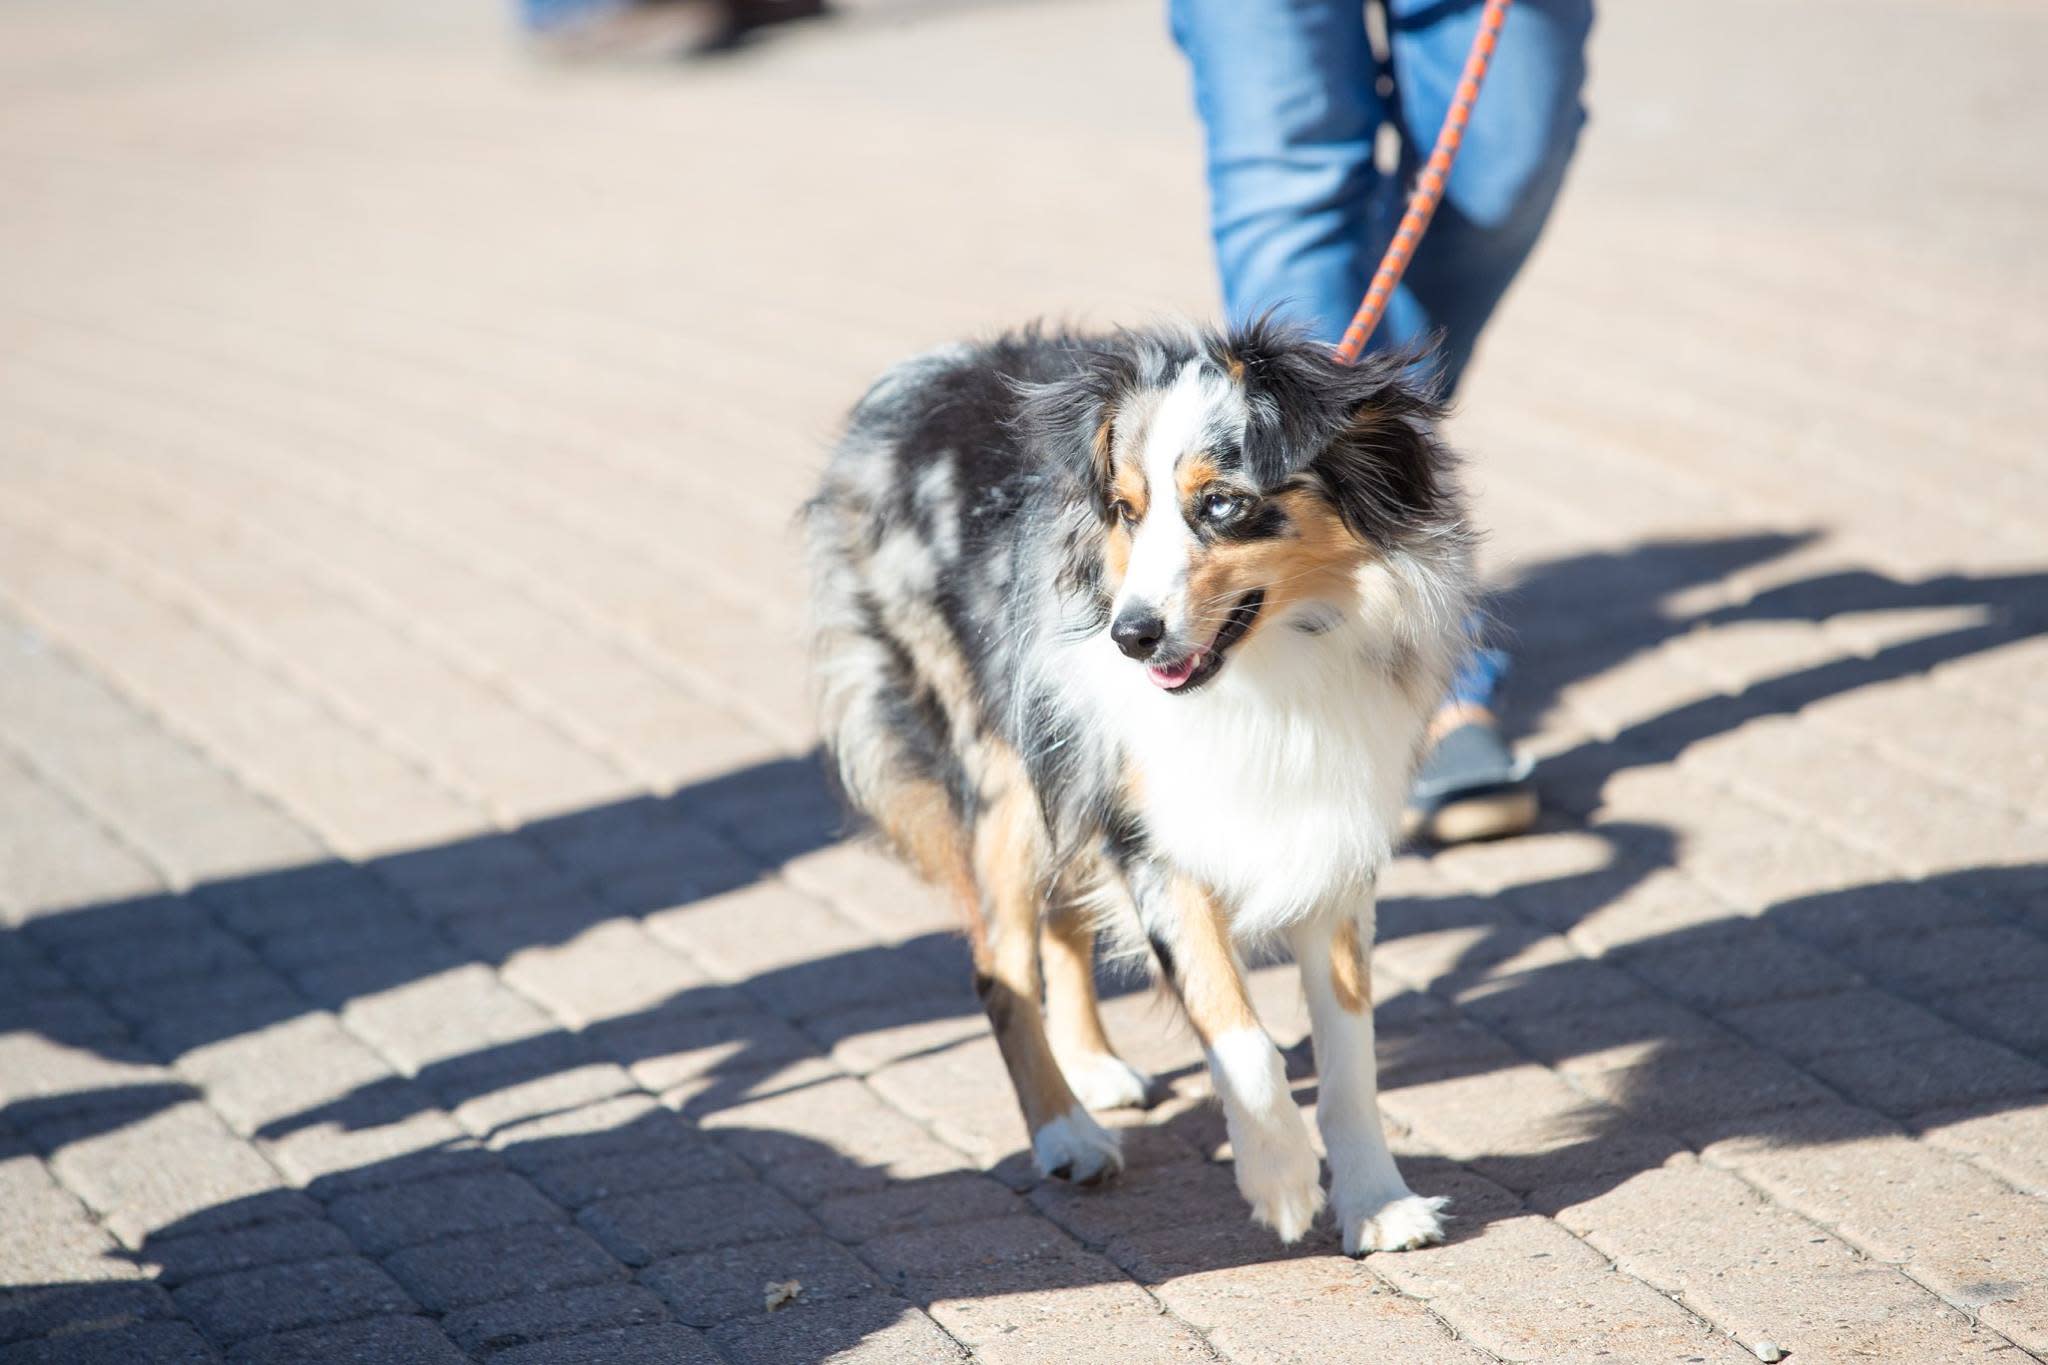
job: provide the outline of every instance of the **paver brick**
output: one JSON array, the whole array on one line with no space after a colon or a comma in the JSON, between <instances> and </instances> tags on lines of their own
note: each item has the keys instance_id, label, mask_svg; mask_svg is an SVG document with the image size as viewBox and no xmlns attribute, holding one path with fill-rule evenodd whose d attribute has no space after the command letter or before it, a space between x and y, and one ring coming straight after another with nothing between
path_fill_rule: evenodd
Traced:
<instances>
[{"instance_id":1,"label":"paver brick","mask_svg":"<svg viewBox=\"0 0 2048 1365\"><path fill-rule=\"evenodd\" d=\"M15 1226L33 1230L35 1234L0 1237L0 1284L10 1285L121 1278L136 1274L132 1266L118 1254L114 1240L87 1212L75 1195L57 1184L40 1158L8 1139L0 1139L0 1207L6 1208Z\"/></svg>"},{"instance_id":2,"label":"paver brick","mask_svg":"<svg viewBox=\"0 0 2048 1365\"><path fill-rule=\"evenodd\" d=\"M833 1153L848 1162L881 1165L901 1175L927 1174L961 1167L962 1159L866 1086L850 1079L837 1079L727 1104L702 1116L702 1124L752 1164L769 1167Z\"/></svg>"},{"instance_id":3,"label":"paver brick","mask_svg":"<svg viewBox=\"0 0 2048 1365\"><path fill-rule=\"evenodd\" d=\"M1992 1043L1952 1033L1944 1037L1831 1053L1807 1063L1814 1073L1850 1099L1895 1117L2000 1098L2035 1099L2048 1095L2048 1070Z\"/></svg>"},{"instance_id":4,"label":"paver brick","mask_svg":"<svg viewBox=\"0 0 2048 1365\"><path fill-rule=\"evenodd\" d=\"M2048 1250L2048 1208L1944 1151L1907 1140L1895 1127L1864 1111L1840 1107L1795 1111L1765 1135L1731 1131L1702 1145L1702 1155L1709 1163L1733 1169L1781 1203L1835 1230L1872 1258L1893 1262L1953 1303L2013 1305L2001 1311L2017 1314L2038 1310L2044 1288L2044 1250Z\"/></svg>"},{"instance_id":5,"label":"paver brick","mask_svg":"<svg viewBox=\"0 0 2048 1365\"><path fill-rule=\"evenodd\" d=\"M610 1063L587 1061L579 1065L549 1068L530 1078L513 1071L494 1084L481 1080L461 1088L476 1092L453 1108L454 1117L477 1136L493 1143L509 1140L514 1132L524 1130L536 1136L550 1135L543 1126L552 1120L567 1120L565 1131L591 1131L572 1117L584 1111L602 1108L609 1115L608 1102L626 1099L638 1102L614 1124L599 1123L598 1128L624 1126L649 1115L655 1107L653 1098L639 1091L624 1069Z\"/></svg>"},{"instance_id":6,"label":"paver brick","mask_svg":"<svg viewBox=\"0 0 2048 1365\"><path fill-rule=\"evenodd\" d=\"M1959 1111L1938 1111L1917 1116L1911 1125L1931 1144L1965 1155L2024 1192L2048 1197L2048 1107L2017 1108L1994 1102Z\"/></svg>"},{"instance_id":7,"label":"paver brick","mask_svg":"<svg viewBox=\"0 0 2048 1365\"><path fill-rule=\"evenodd\" d=\"M793 1025L729 993L727 1005L716 1012L667 1010L596 1026L591 1033L606 1053L628 1067L638 1083L652 1090L665 1092L694 1083L711 1083L735 1077L764 1077L794 1064L818 1059L819 1047Z\"/></svg>"},{"instance_id":8,"label":"paver brick","mask_svg":"<svg viewBox=\"0 0 2048 1365\"><path fill-rule=\"evenodd\" d=\"M1504 1360L1538 1360L1572 1357L1589 1339L1626 1358L1693 1360L1735 1365L1755 1358L1697 1318L1637 1280L1614 1274L1600 1255L1548 1220L1523 1215L1488 1224L1485 1235L1395 1257L1379 1258L1374 1268L1397 1288L1422 1300L1472 1344Z\"/></svg>"},{"instance_id":9,"label":"paver brick","mask_svg":"<svg viewBox=\"0 0 2048 1365\"><path fill-rule=\"evenodd\" d=\"M461 964L451 956L446 969L420 973L417 978L368 997L350 998L341 1013L350 1028L401 1065L417 1071L553 1032L556 1026L539 1009L507 989L481 964ZM345 993L356 997L356 987Z\"/></svg>"},{"instance_id":10,"label":"paver brick","mask_svg":"<svg viewBox=\"0 0 2048 1365\"><path fill-rule=\"evenodd\" d=\"M1064 1182L1044 1181L1031 1190L1030 1202L1071 1235L1090 1245L1103 1246L1130 1228L1156 1229L1209 1221L1222 1211L1236 1211L1241 1203L1230 1167L1200 1160L1153 1165L1136 1165L1097 1189L1080 1189ZM1008 1210L999 1206L980 1212L982 1218Z\"/></svg>"},{"instance_id":11,"label":"paver brick","mask_svg":"<svg viewBox=\"0 0 2048 1365\"><path fill-rule=\"evenodd\" d=\"M428 1311L441 1314L462 1306L623 1279L624 1269L580 1229L556 1224L534 1224L506 1230L450 1237L400 1251L384 1259L384 1267Z\"/></svg>"},{"instance_id":12,"label":"paver brick","mask_svg":"<svg viewBox=\"0 0 2048 1365\"><path fill-rule=\"evenodd\" d=\"M956 1172L905 1182L884 1190L840 1195L822 1201L810 1211L831 1236L851 1245L889 1233L950 1222L980 1220L1015 1211L1017 1198L1007 1187L978 1173Z\"/></svg>"},{"instance_id":13,"label":"paver brick","mask_svg":"<svg viewBox=\"0 0 2048 1365\"><path fill-rule=\"evenodd\" d=\"M2042 19L1981 0L1859 16L1857 52L1984 98L1928 107L1849 81L1822 101L1882 157L1850 154L1797 71L1848 32L1834 9L1693 1L1603 10L1590 101L1599 110L1677 109L1666 138L1604 118L1579 153L1563 214L1497 319L1454 419L1502 623L1525 645L1503 704L1539 768L1547 821L1530 837L1398 860L1384 875L1375 992L1385 1100L1405 1178L1455 1205L1449 1246L1350 1263L1327 1220L1287 1250L1243 1217L1196 1045L1145 992L1107 984L1104 1014L1132 1061L1164 1079L1155 1110L1117 1115L1131 1167L1102 1192L1039 1181L945 901L849 830L815 754L800 641L805 569L789 520L846 405L890 361L1004 317L1212 312L1181 70L1146 3L1103 5L1084 45L1058 7L989 7L942 21L855 0L830 30L762 29L740 69L634 82L506 68L498 16L375 6L323 14L315 45L252 0L218 0L204 45L167 13L28 2L0 21L22 80L0 82L0 170L22 187L0 219L7 402L0 404L0 1207L34 1234L0 1238L0 1360L210 1358L291 1362L956 1360L1543 1358L1737 1359L1765 1332L1803 1358L1952 1359L2046 1353L2048 845L2043 779L2042 330L2010 287L2035 267L2015 168L2048 127L2025 64ZM1304 1103L1315 1082L1295 973L1278 963L1250 978ZM1835 172L1757 215L1785 125ZM605 195L552 193L601 145ZM362 214L310 211L319 196L390 209L366 252ZM1767 98L1731 102L1714 82L1747 63ZM1061 52L1054 64L969 61L970 51ZM831 216L883 181L892 212ZM949 231L908 231L939 185ZM632 1283L597 1237L650 1261ZM1896 194L1903 161L1933 192ZM806 1285L768 1313L766 1283Z\"/></svg>"},{"instance_id":14,"label":"paver brick","mask_svg":"<svg viewBox=\"0 0 2048 1365\"><path fill-rule=\"evenodd\" d=\"M321 1324L343 1322L376 1314L399 1314L415 1311L416 1305L384 1271L362 1258L346 1257L259 1267L188 1282L172 1292L178 1308L215 1341L230 1345L255 1337L272 1335Z\"/></svg>"},{"instance_id":15,"label":"paver brick","mask_svg":"<svg viewBox=\"0 0 2048 1365\"><path fill-rule=\"evenodd\" d=\"M0 1365L214 1365L221 1357L190 1325L180 1322L147 1322L104 1330L72 1331L60 1336L0 1347Z\"/></svg>"},{"instance_id":16,"label":"paver brick","mask_svg":"<svg viewBox=\"0 0 2048 1365\"><path fill-rule=\"evenodd\" d=\"M494 1165L496 1160L482 1157L459 1126L444 1112L424 1107L410 1086L381 1086L350 1096L348 1103L331 1108L332 1122L300 1127L261 1140L261 1146L284 1173L322 1197L476 1169L480 1165Z\"/></svg>"},{"instance_id":17,"label":"paver brick","mask_svg":"<svg viewBox=\"0 0 2048 1365\"><path fill-rule=\"evenodd\" d=\"M1948 995L2006 981L2038 982L2048 970L2048 940L2009 925L1969 925L1941 929L1911 937L1874 937L1841 945L1838 952L1865 974L1913 998L1937 1001Z\"/></svg>"},{"instance_id":18,"label":"paver brick","mask_svg":"<svg viewBox=\"0 0 2048 1365\"><path fill-rule=\"evenodd\" d=\"M407 1365L461 1365L467 1358L430 1322L423 1318L384 1316L281 1333L240 1344L228 1353L229 1365L391 1365L402 1360Z\"/></svg>"},{"instance_id":19,"label":"paver brick","mask_svg":"<svg viewBox=\"0 0 2048 1365\"><path fill-rule=\"evenodd\" d=\"M345 1032L331 1014L316 1011L296 1014L265 1026L224 1031L224 1036L186 1052L178 1061L178 1072L205 1089L208 1102L241 1132L254 1132L379 1083L400 1086L391 1068L365 1045Z\"/></svg>"},{"instance_id":20,"label":"paver brick","mask_svg":"<svg viewBox=\"0 0 2048 1365\"><path fill-rule=\"evenodd\" d=\"M153 1282L111 1275L95 1280L0 1288L0 1343L60 1334L87 1323L105 1328L174 1317L174 1304L164 1290Z\"/></svg>"},{"instance_id":21,"label":"paver brick","mask_svg":"<svg viewBox=\"0 0 2048 1365\"><path fill-rule=\"evenodd\" d=\"M99 1122L53 1155L52 1170L101 1214L111 1230L133 1247L149 1233L177 1222L189 1228L259 1221L267 1215L304 1206L304 1199L284 1191L277 1173L250 1145L232 1136L213 1113L195 1103L183 1103L151 1113L137 1113L101 1132ZM266 1202L256 1197L265 1195L280 1196Z\"/></svg>"},{"instance_id":22,"label":"paver brick","mask_svg":"<svg viewBox=\"0 0 2048 1365\"><path fill-rule=\"evenodd\" d=\"M1618 955L1622 966L1658 991L1718 1013L1778 1000L1851 989L1861 984L1855 974L1835 960L1767 930L1758 929L1744 936L1718 935L1701 944L1662 945L1628 950Z\"/></svg>"},{"instance_id":23,"label":"paver brick","mask_svg":"<svg viewBox=\"0 0 2048 1365\"><path fill-rule=\"evenodd\" d=\"M353 862L333 859L273 869L253 875L208 882L195 887L190 896L229 930L264 944L280 936L331 928L349 932L374 929L397 915L412 921L413 917L390 887L370 870Z\"/></svg>"},{"instance_id":24,"label":"paver brick","mask_svg":"<svg viewBox=\"0 0 2048 1365\"><path fill-rule=\"evenodd\" d=\"M709 1339L733 1365L780 1365L793 1360L829 1360L856 1365L956 1365L969 1357L921 1311L899 1300L873 1297L850 1300L825 1312L800 1307L725 1324L709 1334Z\"/></svg>"},{"instance_id":25,"label":"paver brick","mask_svg":"<svg viewBox=\"0 0 2048 1365\"><path fill-rule=\"evenodd\" d=\"M456 1233L485 1232L564 1220L564 1213L519 1176L505 1171L483 1171L414 1182L342 1195L329 1203L329 1214L364 1251L377 1255Z\"/></svg>"},{"instance_id":26,"label":"paver brick","mask_svg":"<svg viewBox=\"0 0 2048 1365\"><path fill-rule=\"evenodd\" d=\"M686 1186L748 1179L751 1173L742 1161L678 1123L672 1131L656 1130L647 1142L622 1150L588 1150L578 1143L566 1151L550 1151L548 1160L526 1168L527 1176L547 1195L568 1208L578 1208L605 1198Z\"/></svg>"},{"instance_id":27,"label":"paver brick","mask_svg":"<svg viewBox=\"0 0 2048 1365\"><path fill-rule=\"evenodd\" d=\"M1746 1046L1688 1048L1658 1053L1627 1065L1577 1076L1575 1082L1591 1093L1628 1110L1669 1131L1687 1134L1699 1123L1712 1123L1743 1115L1761 1115L1796 1106L1829 1103L1836 1097L1830 1090L1775 1056Z\"/></svg>"},{"instance_id":28,"label":"paver brick","mask_svg":"<svg viewBox=\"0 0 2048 1365\"><path fill-rule=\"evenodd\" d=\"M1998 1342L1898 1270L1866 1259L1813 1225L1765 1201L1733 1177L1689 1162L1643 1173L1615 1186L1539 1193L1534 1202L1616 1261L1617 1267L1676 1297L1750 1347L1767 1340L1791 1351L1827 1358L1928 1359L1948 1353L1989 1353Z\"/></svg>"},{"instance_id":29,"label":"paver brick","mask_svg":"<svg viewBox=\"0 0 2048 1365\"><path fill-rule=\"evenodd\" d=\"M679 995L710 984L705 972L631 920L609 919L599 923L563 943L538 945L513 954L502 967L504 979L573 1026L582 1027L598 1021L660 1008Z\"/></svg>"},{"instance_id":30,"label":"paver brick","mask_svg":"<svg viewBox=\"0 0 2048 1365\"><path fill-rule=\"evenodd\" d=\"M1576 1092L1551 1073L1526 1065L1418 1086L1383 1096L1383 1108L1442 1152L1460 1160L1482 1176L1512 1190L1524 1191L1602 1174L1655 1167L1684 1148L1677 1139L1648 1124L1630 1121L1624 1112Z\"/></svg>"},{"instance_id":31,"label":"paver brick","mask_svg":"<svg viewBox=\"0 0 2048 1365\"><path fill-rule=\"evenodd\" d=\"M813 1231L815 1224L794 1204L769 1186L751 1180L648 1191L601 1200L582 1208L577 1218L612 1254L629 1265L642 1266L667 1257L723 1246L793 1236Z\"/></svg>"},{"instance_id":32,"label":"paver brick","mask_svg":"<svg viewBox=\"0 0 2048 1365\"><path fill-rule=\"evenodd\" d=\"M2036 980L1971 986L1947 995L1936 1002L1942 1013L1970 1030L2000 1042L2039 1061L2048 1061L2048 982Z\"/></svg>"},{"instance_id":33,"label":"paver brick","mask_svg":"<svg viewBox=\"0 0 2048 1365\"><path fill-rule=\"evenodd\" d=\"M1211 1361L1217 1358L1201 1336L1162 1312L1156 1301L1136 1287L1119 1279L1083 1287L1068 1287L1047 1292L1011 1294L992 1300L968 1298L942 1300L927 1306L934 1321L973 1351L977 1359L1021 1365L1028 1362L1071 1358L1094 1352L1108 1359L1162 1361Z\"/></svg>"},{"instance_id":34,"label":"paver brick","mask_svg":"<svg viewBox=\"0 0 2048 1365\"><path fill-rule=\"evenodd\" d=\"M1531 1055L1566 1074L1607 1071L1683 1051L1728 1045L1730 1036L1696 1011L1663 1000L1637 1000L1607 1008L1580 1010L1495 1022L1500 1031Z\"/></svg>"},{"instance_id":35,"label":"paver brick","mask_svg":"<svg viewBox=\"0 0 2048 1365\"><path fill-rule=\"evenodd\" d=\"M594 1333L511 1349L491 1356L492 1365L724 1365L719 1356L696 1333L672 1323L645 1326L612 1328Z\"/></svg>"},{"instance_id":36,"label":"paver brick","mask_svg":"<svg viewBox=\"0 0 2048 1365\"><path fill-rule=\"evenodd\" d=\"M209 1275L347 1255L354 1250L346 1235L334 1224L318 1218L295 1218L222 1231L150 1237L143 1248L143 1261L154 1267L158 1281L169 1287Z\"/></svg>"},{"instance_id":37,"label":"paver brick","mask_svg":"<svg viewBox=\"0 0 2048 1365\"><path fill-rule=\"evenodd\" d=\"M668 1314L659 1298L644 1287L622 1283L604 1283L530 1293L452 1312L442 1321L443 1329L469 1352L486 1355L525 1344L608 1329L654 1325L668 1321Z\"/></svg>"},{"instance_id":38,"label":"paver brick","mask_svg":"<svg viewBox=\"0 0 2048 1365\"><path fill-rule=\"evenodd\" d=\"M1879 989L1860 988L1838 993L1744 1006L1721 1013L1719 1022L1757 1044L1805 1065L1830 1053L1929 1040L1952 1034L1952 1028L1923 1008Z\"/></svg>"},{"instance_id":39,"label":"paver brick","mask_svg":"<svg viewBox=\"0 0 2048 1365\"><path fill-rule=\"evenodd\" d=\"M725 1247L659 1262L642 1270L639 1280L660 1294L680 1321L705 1329L731 1320L763 1314L770 1285L798 1284L796 1299L809 1306L882 1291L875 1274L838 1243L822 1236L805 1237Z\"/></svg>"},{"instance_id":40,"label":"paver brick","mask_svg":"<svg viewBox=\"0 0 2048 1365\"><path fill-rule=\"evenodd\" d=\"M1266 1254L1242 1263L1226 1261L1217 1269L1199 1269L1197 1261L1159 1285L1155 1292L1170 1311L1211 1339L1226 1359L1268 1365L1311 1361L1356 1362L1397 1359L1441 1361L1449 1365L1475 1365L1489 1357L1459 1341L1422 1304L1394 1292L1367 1264L1332 1255L1323 1247L1321 1255L1276 1258Z\"/></svg>"},{"instance_id":41,"label":"paver brick","mask_svg":"<svg viewBox=\"0 0 2048 1365\"><path fill-rule=\"evenodd\" d=\"M257 959L245 944L207 923L166 923L148 932L125 933L118 924L108 924L91 939L50 944L51 952L62 968L94 991L112 992L169 978L202 977L230 971L257 969Z\"/></svg>"}]
</instances>

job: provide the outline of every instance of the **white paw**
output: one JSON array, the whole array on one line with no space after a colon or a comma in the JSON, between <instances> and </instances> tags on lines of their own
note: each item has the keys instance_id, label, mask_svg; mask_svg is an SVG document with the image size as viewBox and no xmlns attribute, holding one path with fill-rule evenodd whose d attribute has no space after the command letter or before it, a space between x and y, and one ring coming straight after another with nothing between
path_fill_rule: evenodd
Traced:
<instances>
[{"instance_id":1,"label":"white paw","mask_svg":"<svg viewBox=\"0 0 2048 1365\"><path fill-rule=\"evenodd\" d=\"M1060 1067L1077 1099L1088 1109L1145 1108L1152 1088L1152 1078L1113 1055L1104 1053L1061 1055Z\"/></svg>"},{"instance_id":2,"label":"white paw","mask_svg":"<svg viewBox=\"0 0 2048 1365\"><path fill-rule=\"evenodd\" d=\"M1243 1141L1233 1134L1238 1189L1251 1206L1253 1220L1272 1229L1283 1243L1294 1243L1312 1226L1326 1201L1320 1180L1320 1161L1304 1132L1288 1137L1262 1136Z\"/></svg>"},{"instance_id":3,"label":"white paw","mask_svg":"<svg viewBox=\"0 0 2048 1365\"><path fill-rule=\"evenodd\" d=\"M1078 1106L1044 1125L1032 1136L1034 1161L1042 1174L1084 1185L1093 1184L1123 1169L1123 1160L1117 1136L1101 1127L1083 1108Z\"/></svg>"},{"instance_id":4,"label":"white paw","mask_svg":"<svg viewBox=\"0 0 2048 1365\"><path fill-rule=\"evenodd\" d=\"M1404 1194L1357 1213L1340 1212L1344 1253L1357 1258L1376 1251L1403 1251L1442 1241L1444 1237L1442 1211L1448 1201L1444 1198Z\"/></svg>"}]
</instances>

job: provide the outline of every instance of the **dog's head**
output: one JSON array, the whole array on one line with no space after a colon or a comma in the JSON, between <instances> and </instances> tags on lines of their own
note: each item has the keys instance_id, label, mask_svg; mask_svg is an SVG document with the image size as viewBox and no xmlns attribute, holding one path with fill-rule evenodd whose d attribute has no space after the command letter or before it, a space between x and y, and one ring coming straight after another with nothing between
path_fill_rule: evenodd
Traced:
<instances>
[{"instance_id":1,"label":"dog's head","mask_svg":"<svg viewBox=\"0 0 2048 1365\"><path fill-rule=\"evenodd\" d=\"M1081 482L1095 518L1088 544L1111 638L1161 689L1187 694L1216 676L1232 652L1280 622L1312 631L1358 603L1363 570L1430 546L1463 541L1463 524L1444 449L1434 435L1439 408L1407 374L1412 357L1376 358L1345 366L1325 347L1272 324L1258 323L1226 334L1123 333L1083 353L1076 374L1028 393L1025 414L1038 440Z\"/></svg>"}]
</instances>

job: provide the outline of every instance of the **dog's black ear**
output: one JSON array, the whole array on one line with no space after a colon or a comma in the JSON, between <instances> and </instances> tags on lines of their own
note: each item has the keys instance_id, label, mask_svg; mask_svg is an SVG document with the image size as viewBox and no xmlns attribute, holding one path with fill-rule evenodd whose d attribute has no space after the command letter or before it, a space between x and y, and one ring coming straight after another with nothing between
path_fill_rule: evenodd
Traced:
<instances>
[{"instance_id":1,"label":"dog's black ear","mask_svg":"<svg viewBox=\"0 0 2048 1365\"><path fill-rule=\"evenodd\" d=\"M1406 352L1378 353L1351 365L1340 362L1331 349L1263 318L1226 338L1224 362L1242 377L1249 412L1244 455L1253 474L1268 487L1305 473L1320 482L1351 531L1369 542L1390 546L1440 527L1457 516L1450 480L1450 456L1435 434L1443 410L1418 374L1426 368L1426 354Z\"/></svg>"},{"instance_id":2,"label":"dog's black ear","mask_svg":"<svg viewBox=\"0 0 2048 1365\"><path fill-rule=\"evenodd\" d=\"M1451 485L1451 456L1436 434L1441 410L1410 375L1411 357L1404 356L1369 363L1372 372L1346 376L1354 381L1346 393L1346 418L1309 466L1328 489L1342 517L1356 534L1371 543L1392 546L1435 530L1457 517ZM1338 368L1355 372L1368 369L1362 364Z\"/></svg>"},{"instance_id":3,"label":"dog's black ear","mask_svg":"<svg viewBox=\"0 0 2048 1365\"><path fill-rule=\"evenodd\" d=\"M1114 340L1078 343L1059 349L1056 371L1051 378L1019 383L1016 427L1026 444L1086 489L1091 500L1106 518L1112 473L1111 454L1118 402L1134 385L1136 364L1129 351Z\"/></svg>"}]
</instances>

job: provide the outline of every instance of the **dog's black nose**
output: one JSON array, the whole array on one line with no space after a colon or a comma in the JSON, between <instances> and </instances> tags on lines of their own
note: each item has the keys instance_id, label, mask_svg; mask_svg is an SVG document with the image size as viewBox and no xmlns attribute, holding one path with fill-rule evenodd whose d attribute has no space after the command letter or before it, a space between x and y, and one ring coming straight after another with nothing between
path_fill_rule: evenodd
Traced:
<instances>
[{"instance_id":1,"label":"dog's black nose","mask_svg":"<svg viewBox=\"0 0 2048 1365\"><path fill-rule=\"evenodd\" d=\"M1157 649L1165 634L1164 619L1149 608L1131 606L1115 618L1110 631L1112 638L1121 651L1132 659L1141 660L1149 658Z\"/></svg>"}]
</instances>

